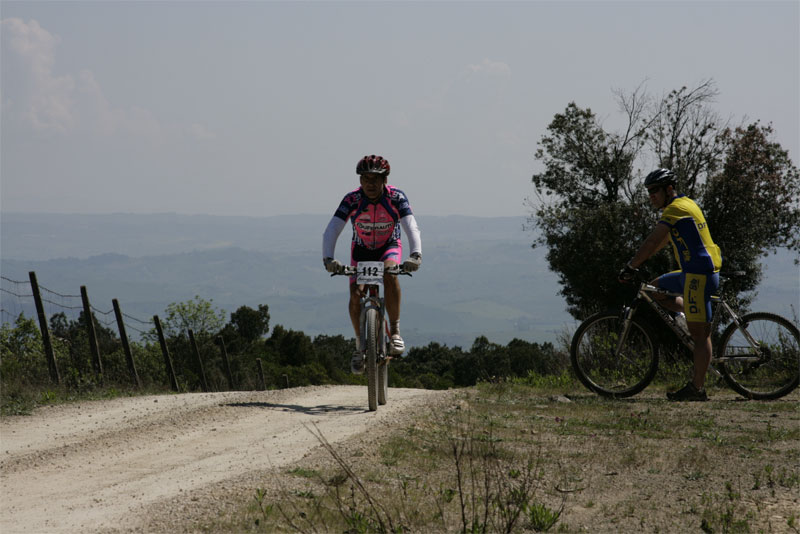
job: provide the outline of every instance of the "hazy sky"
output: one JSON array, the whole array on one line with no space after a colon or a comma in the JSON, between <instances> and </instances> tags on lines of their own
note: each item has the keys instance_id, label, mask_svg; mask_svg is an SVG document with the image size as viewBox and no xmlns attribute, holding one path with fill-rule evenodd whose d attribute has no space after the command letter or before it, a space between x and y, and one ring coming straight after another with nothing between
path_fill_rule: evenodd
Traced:
<instances>
[{"instance_id":1,"label":"hazy sky","mask_svg":"<svg viewBox=\"0 0 800 534\"><path fill-rule=\"evenodd\" d=\"M301 213L332 214L343 194L357 186L355 164L364 154L383 154L392 164L391 182L406 192L424 228L423 214L527 215L525 199L533 193L529 177L541 168L533 153L549 122L572 101L597 113L611 130L620 122L613 90L631 91L644 82L653 96L712 78L721 93L715 106L721 116L773 123L777 139L799 165L800 2L783 2L327 2L2 2L2 116L0 170L2 210L74 213L165 212L260 216Z\"/></svg>"}]
</instances>

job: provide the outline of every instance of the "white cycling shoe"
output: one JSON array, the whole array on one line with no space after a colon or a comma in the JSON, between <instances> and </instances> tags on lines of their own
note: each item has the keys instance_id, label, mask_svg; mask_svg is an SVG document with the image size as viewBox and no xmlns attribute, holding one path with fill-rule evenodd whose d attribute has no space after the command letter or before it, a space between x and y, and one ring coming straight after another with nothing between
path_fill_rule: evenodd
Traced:
<instances>
[{"instance_id":1,"label":"white cycling shoe","mask_svg":"<svg viewBox=\"0 0 800 534\"><path fill-rule=\"evenodd\" d=\"M364 355L361 351L357 351L352 354L351 360L351 373L356 374L363 374L364 370Z\"/></svg>"},{"instance_id":2,"label":"white cycling shoe","mask_svg":"<svg viewBox=\"0 0 800 534\"><path fill-rule=\"evenodd\" d=\"M390 355L398 356L403 353L405 349L405 345L402 337L398 334L394 334L390 336L389 351Z\"/></svg>"}]
</instances>

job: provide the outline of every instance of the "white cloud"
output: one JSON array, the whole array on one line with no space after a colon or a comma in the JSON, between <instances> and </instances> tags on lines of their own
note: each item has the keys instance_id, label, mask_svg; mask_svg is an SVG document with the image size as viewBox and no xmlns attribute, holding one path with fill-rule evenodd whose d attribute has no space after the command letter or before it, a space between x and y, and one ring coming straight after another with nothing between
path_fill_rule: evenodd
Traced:
<instances>
[{"instance_id":1,"label":"white cloud","mask_svg":"<svg viewBox=\"0 0 800 534\"><path fill-rule=\"evenodd\" d=\"M147 138L151 140L160 140L163 134L162 126L154 115L148 110L138 107L133 107L126 109L115 107L109 102L92 72L87 70L82 70L79 74L79 81L77 89L77 102L83 122L82 126L92 132L104 135L125 134Z\"/></svg>"},{"instance_id":2,"label":"white cloud","mask_svg":"<svg viewBox=\"0 0 800 534\"><path fill-rule=\"evenodd\" d=\"M144 138L152 142L163 140L166 132L198 139L211 139L216 136L205 126L196 124L185 126L163 125L150 110L134 106L126 108L113 105L106 96L103 89L91 70L82 70L76 74L56 75L56 51L61 39L42 28L35 19L27 23L17 17L2 20L3 58L8 64L3 66L3 114L11 113L22 119L23 125L36 131L55 134L82 133L106 136L120 134Z\"/></svg>"},{"instance_id":3,"label":"white cloud","mask_svg":"<svg viewBox=\"0 0 800 534\"><path fill-rule=\"evenodd\" d=\"M11 60L11 65L4 66L4 108L9 99L14 105L14 110L21 114L33 129L49 131L63 132L73 128L75 121L73 95L75 82L72 76L57 76L52 73L55 62L55 51L60 39L45 30L34 20L27 24L20 19L13 18L2 21L2 32L3 46L8 52L7 58ZM14 79L19 85L18 91L6 91L8 86Z\"/></svg>"},{"instance_id":4,"label":"white cloud","mask_svg":"<svg viewBox=\"0 0 800 534\"><path fill-rule=\"evenodd\" d=\"M511 75L511 69L509 65L503 62L491 61L488 59L483 59L483 61L477 64L470 64L467 68L470 74L475 75L481 75L507 77Z\"/></svg>"},{"instance_id":5,"label":"white cloud","mask_svg":"<svg viewBox=\"0 0 800 534\"><path fill-rule=\"evenodd\" d=\"M216 138L216 135L205 127L205 126L197 123L193 123L187 128L187 132L194 138L200 140L211 140Z\"/></svg>"}]
</instances>

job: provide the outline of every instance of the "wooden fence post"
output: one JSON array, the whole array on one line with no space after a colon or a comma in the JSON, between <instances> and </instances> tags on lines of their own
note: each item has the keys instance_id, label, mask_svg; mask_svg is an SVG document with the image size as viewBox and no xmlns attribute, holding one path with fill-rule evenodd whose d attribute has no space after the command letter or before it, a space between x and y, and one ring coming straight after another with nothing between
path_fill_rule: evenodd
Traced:
<instances>
[{"instance_id":1,"label":"wooden fence post","mask_svg":"<svg viewBox=\"0 0 800 534\"><path fill-rule=\"evenodd\" d=\"M49 372L51 381L56 384L60 384L60 377L48 328L47 321L43 306L36 275L34 271L29 271L29 277L38 317L44 348L48 364Z\"/></svg>"},{"instance_id":2,"label":"wooden fence post","mask_svg":"<svg viewBox=\"0 0 800 534\"><path fill-rule=\"evenodd\" d=\"M141 389L141 382L136 369L135 364L130 347L124 324L123 316L117 299L112 299L112 302L118 326L120 337L131 377L136 387Z\"/></svg>"},{"instance_id":3,"label":"wooden fence post","mask_svg":"<svg viewBox=\"0 0 800 534\"><path fill-rule=\"evenodd\" d=\"M103 370L96 333L94 322L94 317L91 311L91 307L89 301L86 286L80 286L88 337L89 346L92 356L93 364L96 376L102 383L103 374Z\"/></svg>"},{"instance_id":4,"label":"wooden fence post","mask_svg":"<svg viewBox=\"0 0 800 534\"><path fill-rule=\"evenodd\" d=\"M177 380L168 349L163 333L162 327L158 316L154 315L153 319L155 324L160 344L165 361L166 368L171 387L173 391L179 391Z\"/></svg>"},{"instance_id":5,"label":"wooden fence post","mask_svg":"<svg viewBox=\"0 0 800 534\"><path fill-rule=\"evenodd\" d=\"M196 358L198 364L200 377L201 381L201 385L203 392L208 392L209 389L205 374L202 360L197 344L195 340L194 334L192 329L188 329L189 340Z\"/></svg>"},{"instance_id":6,"label":"wooden fence post","mask_svg":"<svg viewBox=\"0 0 800 534\"><path fill-rule=\"evenodd\" d=\"M261 386L261 390L265 390L267 389L266 385L265 378L262 361L259 357L257 360L257 364L260 382Z\"/></svg>"},{"instance_id":7,"label":"wooden fence post","mask_svg":"<svg viewBox=\"0 0 800 534\"><path fill-rule=\"evenodd\" d=\"M221 352L223 359L227 376L229 388L231 390L235 390L235 386L229 359L224 342L223 336L218 336L217 341L221 348Z\"/></svg>"}]
</instances>

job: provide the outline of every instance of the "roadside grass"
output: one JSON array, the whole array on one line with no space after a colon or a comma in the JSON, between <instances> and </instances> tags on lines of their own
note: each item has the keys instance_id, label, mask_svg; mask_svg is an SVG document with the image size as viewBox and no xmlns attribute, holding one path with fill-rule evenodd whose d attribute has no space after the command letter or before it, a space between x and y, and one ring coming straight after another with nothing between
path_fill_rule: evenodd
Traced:
<instances>
[{"instance_id":1,"label":"roadside grass","mask_svg":"<svg viewBox=\"0 0 800 534\"><path fill-rule=\"evenodd\" d=\"M21 385L17 383L4 382L0 395L0 416L21 416L30 415L39 407L91 400L111 399L121 397L161 394L172 394L166 387L152 387L136 388L129 386L86 384L78 388L64 385L38 386Z\"/></svg>"},{"instance_id":2,"label":"roadside grass","mask_svg":"<svg viewBox=\"0 0 800 534\"><path fill-rule=\"evenodd\" d=\"M320 442L320 450L295 466L271 472L231 511L208 510L209 518L198 530L209 532L471 532L800 532L800 395L797 391L781 401L755 402L742 400L727 390L712 388L709 403L668 403L662 386L655 385L633 399L609 401L587 392L567 376L539 377L484 384L454 393L419 418L376 440L366 436L360 443L331 444L313 427L308 428Z\"/></svg>"}]
</instances>

